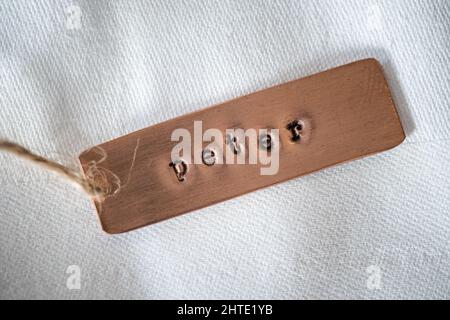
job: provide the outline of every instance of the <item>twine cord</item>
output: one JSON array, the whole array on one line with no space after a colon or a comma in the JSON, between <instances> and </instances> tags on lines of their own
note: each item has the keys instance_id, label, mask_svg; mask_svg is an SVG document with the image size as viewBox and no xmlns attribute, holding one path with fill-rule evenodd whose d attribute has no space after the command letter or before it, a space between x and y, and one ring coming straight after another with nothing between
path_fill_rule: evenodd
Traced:
<instances>
[{"instance_id":1,"label":"twine cord","mask_svg":"<svg viewBox=\"0 0 450 320\"><path fill-rule=\"evenodd\" d=\"M98 200L104 199L108 194L103 185L99 185L92 179L85 178L81 173L41 156L34 153L22 146L16 143L0 139L0 151L5 151L15 155L48 170L56 173L64 177L82 189L90 196Z\"/></svg>"}]
</instances>

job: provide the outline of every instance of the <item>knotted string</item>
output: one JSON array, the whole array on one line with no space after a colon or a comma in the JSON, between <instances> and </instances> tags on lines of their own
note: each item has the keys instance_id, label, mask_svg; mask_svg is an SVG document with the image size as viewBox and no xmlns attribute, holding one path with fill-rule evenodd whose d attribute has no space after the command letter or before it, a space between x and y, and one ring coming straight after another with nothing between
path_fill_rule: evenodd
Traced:
<instances>
[{"instance_id":1,"label":"knotted string","mask_svg":"<svg viewBox=\"0 0 450 320\"><path fill-rule=\"evenodd\" d=\"M56 173L64 177L85 191L88 195L96 200L103 200L108 194L107 188L105 186L102 182L98 183L92 176L96 176L91 174L87 178L83 176L83 174L46 158L36 154L30 151L24 147L16 143L0 139L0 151L6 151L37 165L48 170Z\"/></svg>"}]
</instances>

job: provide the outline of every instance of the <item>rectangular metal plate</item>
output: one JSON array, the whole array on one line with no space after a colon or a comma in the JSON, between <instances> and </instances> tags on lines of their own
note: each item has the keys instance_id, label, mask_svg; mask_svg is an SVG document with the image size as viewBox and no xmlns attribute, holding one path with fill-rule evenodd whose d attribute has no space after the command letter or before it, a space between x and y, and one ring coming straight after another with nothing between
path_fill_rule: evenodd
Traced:
<instances>
[{"instance_id":1,"label":"rectangular metal plate","mask_svg":"<svg viewBox=\"0 0 450 320\"><path fill-rule=\"evenodd\" d=\"M109 233L119 233L138 228L278 183L347 161L395 147L403 141L405 136L388 87L379 64L375 59L367 59L264 90L143 129L90 149L79 155L84 175L109 185L114 193L101 202L95 202L103 229ZM189 164L185 182L177 179L174 168L170 166L172 148L179 142L171 140L171 133L178 128L184 128L193 133L195 121L202 121L204 131L209 128L217 128L221 130L236 128L279 128L279 169L276 175L260 175L260 164L232 165L225 164L209 166L202 164ZM293 130L287 129L288 124L297 119L303 120L302 140L292 143Z\"/></svg>"}]
</instances>

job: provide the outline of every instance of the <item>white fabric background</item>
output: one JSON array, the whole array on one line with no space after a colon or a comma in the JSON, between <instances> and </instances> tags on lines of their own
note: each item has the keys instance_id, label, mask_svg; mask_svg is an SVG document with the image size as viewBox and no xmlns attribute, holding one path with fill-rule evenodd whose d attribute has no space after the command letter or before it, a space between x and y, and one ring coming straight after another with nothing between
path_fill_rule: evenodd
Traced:
<instances>
[{"instance_id":1,"label":"white fabric background","mask_svg":"<svg viewBox=\"0 0 450 320\"><path fill-rule=\"evenodd\" d=\"M407 140L395 150L352 162L123 235L109 236L101 232L93 206L83 193L60 178L0 153L0 298L366 298L450 298L450 1L241 1L27 1L0 0L0 136L20 142L35 151L69 164L86 148L158 122L260 89L363 58L376 57L382 62L407 134ZM81 267L81 290L69 290L66 286L68 265ZM381 268L381 290L370 290L366 285L371 264ZM67 29L70 4L81 8L81 29Z\"/></svg>"}]
</instances>

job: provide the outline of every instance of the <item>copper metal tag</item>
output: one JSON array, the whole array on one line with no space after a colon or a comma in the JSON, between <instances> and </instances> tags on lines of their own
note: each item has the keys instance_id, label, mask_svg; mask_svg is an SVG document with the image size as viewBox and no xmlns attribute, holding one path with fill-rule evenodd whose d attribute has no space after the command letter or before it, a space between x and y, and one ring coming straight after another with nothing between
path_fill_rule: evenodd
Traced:
<instances>
[{"instance_id":1,"label":"copper metal tag","mask_svg":"<svg viewBox=\"0 0 450 320\"><path fill-rule=\"evenodd\" d=\"M81 164L85 175L103 183L108 187L110 194L104 201L95 203L103 229L109 233L120 233L141 227L195 210L265 187L313 172L334 165L395 147L403 141L405 136L388 87L379 64L374 58L360 61L264 90L143 129L90 149L80 155ZM194 135L194 121L201 121L203 133L209 128L220 129L226 137L226 130L235 128L278 129L279 139L276 146L279 154L277 174L261 175L262 164L220 164L216 153L204 148L211 142L201 142L201 154L193 155L202 159L200 164L172 160L171 154L178 141L172 141L171 136L175 129L183 128ZM225 146L237 154L247 147L232 137L228 137ZM273 142L270 136L258 137L258 148L271 150Z\"/></svg>"}]
</instances>

